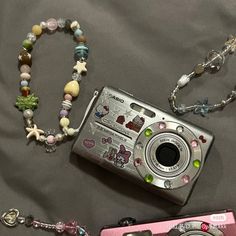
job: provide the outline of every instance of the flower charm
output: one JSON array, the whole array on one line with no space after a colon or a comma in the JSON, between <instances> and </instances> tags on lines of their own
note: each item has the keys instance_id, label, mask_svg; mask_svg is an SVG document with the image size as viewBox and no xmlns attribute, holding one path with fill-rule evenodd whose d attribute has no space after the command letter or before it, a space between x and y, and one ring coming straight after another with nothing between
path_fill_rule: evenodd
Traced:
<instances>
[{"instance_id":1,"label":"flower charm","mask_svg":"<svg viewBox=\"0 0 236 236\"><path fill-rule=\"evenodd\" d=\"M40 129L38 129L36 124L34 124L33 128L26 127L28 128L25 129L29 132L27 136L28 139L32 137L33 136L35 136L37 141L38 139L39 141L40 134L44 134L44 131Z\"/></svg>"},{"instance_id":2,"label":"flower charm","mask_svg":"<svg viewBox=\"0 0 236 236\"><path fill-rule=\"evenodd\" d=\"M39 98L37 97L33 94L29 95L27 97L23 96L18 96L16 102L16 107L21 111L25 111L23 110L29 109L33 110L38 107Z\"/></svg>"},{"instance_id":3,"label":"flower charm","mask_svg":"<svg viewBox=\"0 0 236 236\"><path fill-rule=\"evenodd\" d=\"M208 102L208 98L206 98L202 101L203 102L199 101L195 104L196 106L196 108L194 110L194 114L199 114L204 117L206 116L206 115L209 111L210 106L209 106Z\"/></svg>"}]
</instances>

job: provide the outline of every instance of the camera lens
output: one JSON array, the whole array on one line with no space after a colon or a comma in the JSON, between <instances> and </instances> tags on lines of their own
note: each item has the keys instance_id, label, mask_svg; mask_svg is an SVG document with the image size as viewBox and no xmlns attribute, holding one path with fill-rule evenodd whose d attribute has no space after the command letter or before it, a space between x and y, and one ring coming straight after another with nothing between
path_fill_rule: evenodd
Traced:
<instances>
[{"instance_id":1,"label":"camera lens","mask_svg":"<svg viewBox=\"0 0 236 236\"><path fill-rule=\"evenodd\" d=\"M190 159L190 153L188 145L183 138L176 134L172 133L166 133L161 133L155 136L148 142L146 150L146 159L147 163L151 169L156 174L165 178L178 176L180 174L185 170L189 163Z\"/></svg>"},{"instance_id":2,"label":"camera lens","mask_svg":"<svg viewBox=\"0 0 236 236\"><path fill-rule=\"evenodd\" d=\"M164 166L171 167L169 166L173 166L177 164L180 158L180 153L178 149L174 144L170 143L164 143L159 146L158 147L156 151L156 158L159 163Z\"/></svg>"}]
</instances>

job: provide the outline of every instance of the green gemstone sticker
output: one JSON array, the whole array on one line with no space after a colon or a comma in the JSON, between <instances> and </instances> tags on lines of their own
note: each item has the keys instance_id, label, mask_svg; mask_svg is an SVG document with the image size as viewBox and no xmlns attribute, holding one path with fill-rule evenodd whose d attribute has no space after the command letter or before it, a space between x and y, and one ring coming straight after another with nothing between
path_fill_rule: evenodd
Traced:
<instances>
[{"instance_id":1,"label":"green gemstone sticker","mask_svg":"<svg viewBox=\"0 0 236 236\"><path fill-rule=\"evenodd\" d=\"M201 164L201 161L199 160L194 160L193 162L193 166L196 168L200 168Z\"/></svg>"},{"instance_id":2,"label":"green gemstone sticker","mask_svg":"<svg viewBox=\"0 0 236 236\"><path fill-rule=\"evenodd\" d=\"M144 182L151 183L152 182L154 178L153 177L151 174L147 174L144 179L146 181Z\"/></svg>"},{"instance_id":3,"label":"green gemstone sticker","mask_svg":"<svg viewBox=\"0 0 236 236\"><path fill-rule=\"evenodd\" d=\"M148 137L152 135L152 131L149 127L148 129L146 129L144 134L145 134L146 137Z\"/></svg>"}]
</instances>

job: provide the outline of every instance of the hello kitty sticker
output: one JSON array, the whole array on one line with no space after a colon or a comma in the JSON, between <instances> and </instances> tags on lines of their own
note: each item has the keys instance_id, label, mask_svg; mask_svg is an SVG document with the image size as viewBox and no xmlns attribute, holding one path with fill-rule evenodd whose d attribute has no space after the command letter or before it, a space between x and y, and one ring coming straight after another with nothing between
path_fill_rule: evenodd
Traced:
<instances>
[{"instance_id":1,"label":"hello kitty sticker","mask_svg":"<svg viewBox=\"0 0 236 236\"><path fill-rule=\"evenodd\" d=\"M96 107L95 116L96 117L100 119L109 113L109 107L105 105L100 104Z\"/></svg>"},{"instance_id":2,"label":"hello kitty sticker","mask_svg":"<svg viewBox=\"0 0 236 236\"><path fill-rule=\"evenodd\" d=\"M125 164L129 163L130 155L131 157L131 152L126 150L125 146L124 145L120 145L120 149L117 153L117 149L113 148L114 147L109 147L109 150L104 153L103 156L105 158L110 161L113 161L115 166L119 167L120 168L124 168Z\"/></svg>"}]
</instances>

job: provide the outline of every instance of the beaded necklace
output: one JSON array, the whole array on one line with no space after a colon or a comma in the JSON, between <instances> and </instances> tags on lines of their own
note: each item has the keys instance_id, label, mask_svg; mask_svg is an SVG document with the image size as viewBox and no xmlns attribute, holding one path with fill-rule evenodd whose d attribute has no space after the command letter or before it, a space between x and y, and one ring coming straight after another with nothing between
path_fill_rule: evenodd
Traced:
<instances>
[{"instance_id":1,"label":"beaded necklace","mask_svg":"<svg viewBox=\"0 0 236 236\"><path fill-rule=\"evenodd\" d=\"M69 112L72 107L72 100L79 95L79 83L82 79L82 76L87 72L86 63L89 50L86 44L86 39L83 35L83 32L80 28L78 21L65 20L61 18L57 20L52 18L46 21L32 27L32 32L28 33L26 38L22 44L23 48L18 57L20 72L21 72L20 76L21 80L20 84L21 96L18 96L16 102L16 107L21 111L23 111L23 115L26 124L27 138L35 138L39 142L44 143L47 152L52 152L56 150L56 144L63 141L68 136L73 137L79 130L69 127L70 123L68 116ZM62 108L59 113L60 121L59 121L62 131L62 133L55 134L55 131L49 130L45 131L41 129L34 123L33 119L34 111L37 107L39 102L39 98L35 94L30 92L29 82L31 78L31 73L32 57L30 53L34 44L41 34L47 31L52 32L56 31L57 29L60 31L73 32L74 37L78 44L75 48L74 56L76 63L73 68L72 80L65 85L64 90L64 99L62 102Z\"/></svg>"},{"instance_id":2,"label":"beaded necklace","mask_svg":"<svg viewBox=\"0 0 236 236\"><path fill-rule=\"evenodd\" d=\"M81 236L89 236L89 235L86 231L85 227L83 227L79 226L77 221L73 220L72 220L67 223L61 222L61 221L55 224L46 223L39 220L35 220L34 216L32 215L25 216L21 215L18 209L13 208L2 214L1 219L2 224L8 227L14 227L20 224L25 226L28 227L32 227L35 229L40 229L48 231L53 231L60 234L65 233L76 236L76 235Z\"/></svg>"},{"instance_id":3,"label":"beaded necklace","mask_svg":"<svg viewBox=\"0 0 236 236\"><path fill-rule=\"evenodd\" d=\"M177 92L188 84L193 78L197 78L205 72L207 71L211 72L216 72L220 70L225 61L225 56L234 53L236 49L236 37L230 36L223 46L222 50L218 51L213 50L209 52L204 62L195 66L192 72L187 75L185 74L181 76L177 83L175 88L173 89L169 98L170 106L174 113L183 114L188 112L192 112L195 114L199 114L203 116L210 112L213 112L217 110L222 109L230 103L236 98L236 85L234 88L228 95L226 99L224 99L219 102L215 104L209 104L207 97L203 101L199 101L192 105L188 106L184 104L177 105L176 100L176 96Z\"/></svg>"}]
</instances>

